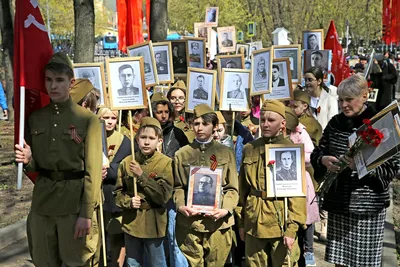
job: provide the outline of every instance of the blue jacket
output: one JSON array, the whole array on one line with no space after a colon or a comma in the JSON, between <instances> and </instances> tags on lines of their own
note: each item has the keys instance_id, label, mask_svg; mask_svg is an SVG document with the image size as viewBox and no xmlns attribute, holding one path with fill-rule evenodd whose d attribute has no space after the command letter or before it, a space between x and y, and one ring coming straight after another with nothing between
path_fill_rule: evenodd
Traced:
<instances>
[{"instance_id":1,"label":"blue jacket","mask_svg":"<svg viewBox=\"0 0 400 267\"><path fill-rule=\"evenodd\" d=\"M4 90L2 86L2 84L0 81L0 105L3 110L8 110L7 101Z\"/></svg>"}]
</instances>

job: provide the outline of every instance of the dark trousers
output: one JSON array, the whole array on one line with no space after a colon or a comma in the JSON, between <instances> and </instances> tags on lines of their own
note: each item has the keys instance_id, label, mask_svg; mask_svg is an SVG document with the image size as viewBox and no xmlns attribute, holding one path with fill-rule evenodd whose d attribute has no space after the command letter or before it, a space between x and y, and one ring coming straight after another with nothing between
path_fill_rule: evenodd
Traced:
<instances>
[{"instance_id":1,"label":"dark trousers","mask_svg":"<svg viewBox=\"0 0 400 267\"><path fill-rule=\"evenodd\" d=\"M301 229L299 229L298 234L298 239L300 250L300 258L298 264L299 267L305 267L305 260L303 255L306 252L314 253L313 244L314 232L314 228L315 228L314 224L310 224L312 225L307 225L307 227L305 230Z\"/></svg>"}]
</instances>

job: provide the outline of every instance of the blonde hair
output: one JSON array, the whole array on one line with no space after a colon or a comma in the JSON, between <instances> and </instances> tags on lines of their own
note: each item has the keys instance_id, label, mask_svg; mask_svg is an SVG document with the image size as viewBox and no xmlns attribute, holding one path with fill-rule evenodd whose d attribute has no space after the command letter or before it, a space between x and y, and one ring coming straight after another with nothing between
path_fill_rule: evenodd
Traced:
<instances>
[{"instance_id":1,"label":"blonde hair","mask_svg":"<svg viewBox=\"0 0 400 267\"><path fill-rule=\"evenodd\" d=\"M312 117L313 115L312 116L312 111L310 105L307 103L303 101L299 100L292 100L292 104L293 102L296 106L300 106L304 104L307 104L307 108L304 111L304 112L307 116Z\"/></svg>"},{"instance_id":2,"label":"blonde hair","mask_svg":"<svg viewBox=\"0 0 400 267\"><path fill-rule=\"evenodd\" d=\"M366 79L364 78L362 74L355 74L342 81L339 85L337 91L339 98L343 99L347 97L351 97L352 98L361 96L364 92L368 90L368 83Z\"/></svg>"},{"instance_id":3,"label":"blonde hair","mask_svg":"<svg viewBox=\"0 0 400 267\"><path fill-rule=\"evenodd\" d=\"M118 117L118 111L114 111L106 107L104 108L100 108L97 113L98 118L100 119L109 111L110 111L115 115Z\"/></svg>"}]
</instances>

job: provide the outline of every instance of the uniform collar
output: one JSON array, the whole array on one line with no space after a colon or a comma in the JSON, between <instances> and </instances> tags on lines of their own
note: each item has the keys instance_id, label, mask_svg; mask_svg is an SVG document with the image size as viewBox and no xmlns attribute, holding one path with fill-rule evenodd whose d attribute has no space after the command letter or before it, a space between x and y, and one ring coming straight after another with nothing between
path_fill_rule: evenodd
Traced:
<instances>
[{"instance_id":1,"label":"uniform collar","mask_svg":"<svg viewBox=\"0 0 400 267\"><path fill-rule=\"evenodd\" d=\"M266 144L273 144L281 141L285 139L284 135L282 134L280 134L280 135L272 137L263 137L263 141L264 140Z\"/></svg>"},{"instance_id":2,"label":"uniform collar","mask_svg":"<svg viewBox=\"0 0 400 267\"><path fill-rule=\"evenodd\" d=\"M155 150L154 154L147 156L143 154L140 152L136 153L136 161L140 164L149 163L154 160L154 159L156 156L158 152L156 151Z\"/></svg>"},{"instance_id":3,"label":"uniform collar","mask_svg":"<svg viewBox=\"0 0 400 267\"><path fill-rule=\"evenodd\" d=\"M74 103L71 98L70 96L65 102L58 103L52 102L50 102L50 107L55 111L61 112L66 109L67 109L73 105Z\"/></svg>"},{"instance_id":4,"label":"uniform collar","mask_svg":"<svg viewBox=\"0 0 400 267\"><path fill-rule=\"evenodd\" d=\"M193 143L193 146L194 144L195 148L199 148L201 150L199 151L204 151L211 147L215 144L215 140L212 139L210 142L204 143L199 142L196 138Z\"/></svg>"}]
</instances>

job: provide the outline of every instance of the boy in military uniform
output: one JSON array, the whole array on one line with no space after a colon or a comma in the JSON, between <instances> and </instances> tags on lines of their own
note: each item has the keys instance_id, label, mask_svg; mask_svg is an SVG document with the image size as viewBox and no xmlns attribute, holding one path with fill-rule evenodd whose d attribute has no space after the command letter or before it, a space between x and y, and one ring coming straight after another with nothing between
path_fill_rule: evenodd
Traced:
<instances>
[{"instance_id":1,"label":"boy in military uniform","mask_svg":"<svg viewBox=\"0 0 400 267\"><path fill-rule=\"evenodd\" d=\"M231 227L234 225L233 211L237 205L238 201L238 184L235 160L235 157L231 149L213 140L213 131L217 129L218 123L218 118L215 112L206 104L200 104L195 107L194 112L195 119L193 128L196 136L195 142L180 149L176 154L174 163L175 177L175 188L174 199L178 212L176 221L177 227L176 238L180 249L187 259L190 266L212 266L219 267L224 265L231 248L233 237L233 231ZM222 205L220 209L215 209L211 214L203 215L194 210L186 205L186 198L188 190L188 182L190 166L196 166L211 167L213 163L223 170L221 180L222 190L221 201ZM208 177L205 177L204 181L205 183Z\"/></svg>"},{"instance_id":2,"label":"boy in military uniform","mask_svg":"<svg viewBox=\"0 0 400 267\"><path fill-rule=\"evenodd\" d=\"M28 121L25 147L16 145L16 161L24 163L26 170L40 172L33 191L31 210L28 219L28 235L33 263L37 266L43 267L66 266L88 266L98 243L98 226L95 214L95 206L99 198L101 179L102 153L101 146L101 129L99 121L96 116L72 101L69 95L69 91L75 81L71 62L64 53L55 53L45 67L45 84L51 103L45 107L32 113Z\"/></svg>"},{"instance_id":3,"label":"boy in military uniform","mask_svg":"<svg viewBox=\"0 0 400 267\"><path fill-rule=\"evenodd\" d=\"M172 164L172 160L168 157L156 151L157 146L162 143L162 132L160 123L155 119L150 117L146 117L142 119L140 127L136 136L139 146L140 152L135 153L135 160L130 156L124 159L120 165L115 189L116 197L116 205L123 209L122 222L122 229L125 235L126 259L128 266L142 266L145 258L147 266L167 267L165 256L163 241L166 234L167 226L167 211L164 206L172 196L173 183ZM134 187L137 186L137 196L134 195ZM135 186L133 177L137 177L137 183Z\"/></svg>"},{"instance_id":4,"label":"boy in military uniform","mask_svg":"<svg viewBox=\"0 0 400 267\"><path fill-rule=\"evenodd\" d=\"M264 102L261 110L260 119L260 125L263 137L256 140L245 145L240 173L240 208L237 209L240 218L239 223L239 230L241 239L245 242L246 266L283 266L288 249L293 252L291 254L292 263L298 260L298 247L296 239L296 234L300 226L304 225L306 221L306 199L298 197L288 197L288 217L286 230L283 226L284 220L284 203L283 199L270 199L266 198L265 170L267 166L265 160L265 144L293 144L281 134L285 127L285 108L283 104L276 100Z\"/></svg>"}]
</instances>

